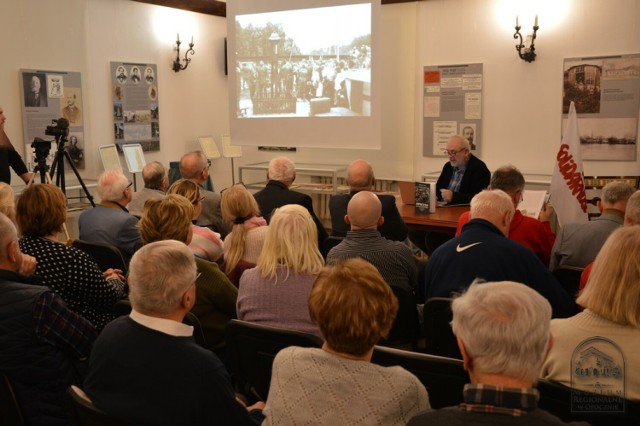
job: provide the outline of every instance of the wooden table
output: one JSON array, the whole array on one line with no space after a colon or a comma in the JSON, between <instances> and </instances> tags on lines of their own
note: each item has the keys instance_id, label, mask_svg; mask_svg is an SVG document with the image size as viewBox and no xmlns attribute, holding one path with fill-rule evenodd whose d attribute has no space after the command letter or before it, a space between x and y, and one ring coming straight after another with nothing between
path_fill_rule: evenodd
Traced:
<instances>
[{"instance_id":1,"label":"wooden table","mask_svg":"<svg viewBox=\"0 0 640 426\"><path fill-rule=\"evenodd\" d=\"M436 232L448 234L455 234L457 226L458 219L460 215L469 210L469 206L443 207L437 207L436 212L428 214L416 214L414 205L408 205L404 204L398 198L397 205L398 209L403 220L408 226L410 230L418 230L432 232Z\"/></svg>"}]
</instances>

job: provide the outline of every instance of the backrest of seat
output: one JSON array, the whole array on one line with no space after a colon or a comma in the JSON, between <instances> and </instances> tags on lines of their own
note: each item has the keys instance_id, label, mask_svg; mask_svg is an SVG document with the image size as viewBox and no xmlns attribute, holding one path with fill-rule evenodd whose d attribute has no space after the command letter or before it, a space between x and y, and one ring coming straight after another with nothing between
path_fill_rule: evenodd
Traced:
<instances>
[{"instance_id":1,"label":"backrest of seat","mask_svg":"<svg viewBox=\"0 0 640 426\"><path fill-rule=\"evenodd\" d=\"M561 285L566 292L575 300L577 296L579 291L581 275L584 270L584 268L575 267L571 266L559 266L552 272L555 277Z\"/></svg>"},{"instance_id":2,"label":"backrest of seat","mask_svg":"<svg viewBox=\"0 0 640 426\"><path fill-rule=\"evenodd\" d=\"M273 361L276 355L280 350L290 346L311 347L321 348L323 340L314 335L293 330L289 330L237 320L231 320L225 329L226 348L231 365L233 375L240 383L244 385L258 398L265 401L269 390Z\"/></svg>"},{"instance_id":3,"label":"backrest of seat","mask_svg":"<svg viewBox=\"0 0 640 426\"><path fill-rule=\"evenodd\" d=\"M595 426L601 425L606 426L613 425L640 425L640 402L618 398L576 390L558 383L539 378L536 387L540 393L539 407L551 413L566 422L575 421L586 421Z\"/></svg>"},{"instance_id":4,"label":"backrest of seat","mask_svg":"<svg viewBox=\"0 0 640 426\"><path fill-rule=\"evenodd\" d=\"M22 412L14 393L13 389L9 380L5 373L0 372L0 425L13 425L20 426L24 425L24 420L22 416Z\"/></svg>"},{"instance_id":5,"label":"backrest of seat","mask_svg":"<svg viewBox=\"0 0 640 426\"><path fill-rule=\"evenodd\" d=\"M407 348L408 349L416 349L420 331L419 317L416 305L416 300L414 296L406 290L392 285L391 288L398 301L398 310L388 337L390 338L381 340L379 344L387 346Z\"/></svg>"},{"instance_id":6,"label":"backrest of seat","mask_svg":"<svg viewBox=\"0 0 640 426\"><path fill-rule=\"evenodd\" d=\"M88 254L98 265L101 271L104 271L110 268L122 270L126 275L127 270L127 266L121 253L117 247L108 244L92 242L81 240L73 240L72 246Z\"/></svg>"},{"instance_id":7,"label":"backrest of seat","mask_svg":"<svg viewBox=\"0 0 640 426\"><path fill-rule=\"evenodd\" d=\"M451 302L451 298L434 297L429 299L425 302L423 313L423 324L425 340L425 352L429 354L453 358L458 359L462 359L455 336L451 328L450 323L452 319Z\"/></svg>"},{"instance_id":8,"label":"backrest of seat","mask_svg":"<svg viewBox=\"0 0 640 426\"><path fill-rule=\"evenodd\" d=\"M428 391L431 407L435 409L450 406L454 406L462 402L463 390L464 385L470 382L468 374L464 369L463 362L460 360L400 350L386 347L376 346L373 353L372 362L384 366L400 366L412 373L418 378Z\"/></svg>"},{"instance_id":9,"label":"backrest of seat","mask_svg":"<svg viewBox=\"0 0 640 426\"><path fill-rule=\"evenodd\" d=\"M128 423L110 417L104 412L96 407L82 390L76 386L72 385L65 394L65 405L71 426L126 426Z\"/></svg>"},{"instance_id":10,"label":"backrest of seat","mask_svg":"<svg viewBox=\"0 0 640 426\"><path fill-rule=\"evenodd\" d=\"M192 312L187 312L184 317L182 322L187 325L194 327L193 333L193 337L197 344L205 348L206 348L206 339L200 322L196 316Z\"/></svg>"}]
</instances>

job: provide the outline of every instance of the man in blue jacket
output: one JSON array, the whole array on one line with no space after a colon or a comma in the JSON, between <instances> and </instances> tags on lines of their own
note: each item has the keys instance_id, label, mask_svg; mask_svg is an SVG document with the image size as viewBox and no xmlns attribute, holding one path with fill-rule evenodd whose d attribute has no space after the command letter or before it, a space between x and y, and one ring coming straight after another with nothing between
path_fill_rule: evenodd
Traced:
<instances>
[{"instance_id":1,"label":"man in blue jacket","mask_svg":"<svg viewBox=\"0 0 640 426\"><path fill-rule=\"evenodd\" d=\"M449 297L454 293L464 290L476 279L487 281L513 281L522 283L534 289L548 300L552 307L554 317L569 317L578 312L575 303L533 252L522 245L507 238L514 208L511 198L501 190L485 190L471 200L471 221L464 225L460 235L439 247L429 259L425 271L424 292L426 299L433 297Z\"/></svg>"}]
</instances>

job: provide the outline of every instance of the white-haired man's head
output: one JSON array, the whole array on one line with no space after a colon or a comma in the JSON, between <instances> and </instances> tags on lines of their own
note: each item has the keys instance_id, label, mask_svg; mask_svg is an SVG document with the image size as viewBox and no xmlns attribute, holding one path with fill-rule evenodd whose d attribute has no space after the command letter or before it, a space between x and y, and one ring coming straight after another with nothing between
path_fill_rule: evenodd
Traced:
<instances>
[{"instance_id":1,"label":"white-haired man's head","mask_svg":"<svg viewBox=\"0 0 640 426\"><path fill-rule=\"evenodd\" d=\"M97 188L98 195L100 196L101 200L119 202L126 200L123 204L127 204L131 199L131 191L130 186L131 183L121 170L117 169L110 169L102 173L98 179Z\"/></svg>"},{"instance_id":2,"label":"white-haired man's head","mask_svg":"<svg viewBox=\"0 0 640 426\"><path fill-rule=\"evenodd\" d=\"M295 179L295 166L293 162L286 157L276 157L270 161L268 169L268 179L282 182L283 183L288 186L292 184Z\"/></svg>"},{"instance_id":3,"label":"white-haired man's head","mask_svg":"<svg viewBox=\"0 0 640 426\"><path fill-rule=\"evenodd\" d=\"M511 221L515 212L515 208L511 197L501 190L484 190L472 198L470 208L470 215L472 219L483 219L489 221L494 225L506 236L508 236Z\"/></svg>"},{"instance_id":4,"label":"white-haired man's head","mask_svg":"<svg viewBox=\"0 0 640 426\"><path fill-rule=\"evenodd\" d=\"M490 283L473 283L466 292L452 301L453 320L451 324L465 361L465 366L469 371L472 381L481 383L483 376L499 376L524 382L529 386L533 384L539 375L542 364L550 347L550 323L552 312L549 302L534 290L520 283L506 281Z\"/></svg>"}]
</instances>

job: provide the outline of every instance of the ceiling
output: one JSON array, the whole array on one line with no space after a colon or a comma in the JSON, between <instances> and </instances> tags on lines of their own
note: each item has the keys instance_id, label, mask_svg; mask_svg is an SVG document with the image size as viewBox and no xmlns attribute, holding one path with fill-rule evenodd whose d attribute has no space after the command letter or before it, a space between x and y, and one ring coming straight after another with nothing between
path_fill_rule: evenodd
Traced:
<instances>
[{"instance_id":1,"label":"ceiling","mask_svg":"<svg viewBox=\"0 0 640 426\"><path fill-rule=\"evenodd\" d=\"M214 0L132 0L134 1L181 9L196 12L218 16L222 17L226 17L226 2ZM405 3L408 2L421 1L419 0L381 0L381 4Z\"/></svg>"}]
</instances>

